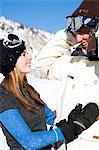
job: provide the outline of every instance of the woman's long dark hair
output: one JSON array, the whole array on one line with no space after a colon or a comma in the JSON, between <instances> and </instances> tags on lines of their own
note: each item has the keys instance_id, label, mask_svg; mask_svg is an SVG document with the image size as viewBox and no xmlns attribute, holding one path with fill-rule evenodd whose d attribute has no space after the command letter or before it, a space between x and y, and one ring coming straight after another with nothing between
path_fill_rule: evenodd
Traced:
<instances>
[{"instance_id":1,"label":"woman's long dark hair","mask_svg":"<svg viewBox=\"0 0 99 150\"><path fill-rule=\"evenodd\" d=\"M32 99L40 105L44 105L44 103L41 99L40 96L32 86L28 84L26 76L22 75L22 73L20 73L18 69L15 67L13 71L9 73L3 81L2 84L6 89L9 92L15 96L27 109L34 113L35 113L35 107L22 92L23 87L26 91L27 92L29 93L29 97L31 97L31 99Z\"/></svg>"}]
</instances>

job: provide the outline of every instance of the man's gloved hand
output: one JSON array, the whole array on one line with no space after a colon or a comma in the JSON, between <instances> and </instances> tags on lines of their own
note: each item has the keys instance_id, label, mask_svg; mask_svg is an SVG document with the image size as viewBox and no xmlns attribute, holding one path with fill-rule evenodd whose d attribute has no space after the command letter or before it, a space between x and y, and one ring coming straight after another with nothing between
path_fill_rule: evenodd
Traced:
<instances>
[{"instance_id":1,"label":"man's gloved hand","mask_svg":"<svg viewBox=\"0 0 99 150\"><path fill-rule=\"evenodd\" d=\"M82 107L80 103L79 105L75 107L75 110L74 108L68 116L68 121L76 123L74 122L76 122L80 123L85 126L85 129L89 128L96 120L99 114L99 109L97 104L95 103L88 103L84 108L80 108Z\"/></svg>"},{"instance_id":2,"label":"man's gloved hand","mask_svg":"<svg viewBox=\"0 0 99 150\"><path fill-rule=\"evenodd\" d=\"M80 104L73 109L70 113L68 117L68 121L66 123L66 120L62 120L58 123L55 125L60 128L66 140L66 143L68 143L72 141L77 138L79 134L82 134L80 133L89 127L95 122L97 117L98 117L99 111L99 109L96 103L88 103L82 110L82 105Z\"/></svg>"},{"instance_id":3,"label":"man's gloved hand","mask_svg":"<svg viewBox=\"0 0 99 150\"><path fill-rule=\"evenodd\" d=\"M53 144L53 148L56 150L65 142L63 141L59 141Z\"/></svg>"},{"instance_id":4,"label":"man's gloved hand","mask_svg":"<svg viewBox=\"0 0 99 150\"><path fill-rule=\"evenodd\" d=\"M76 116L81 112L82 108L82 104L79 104L79 102L73 110L72 110L68 116L68 122L73 122Z\"/></svg>"}]
</instances>

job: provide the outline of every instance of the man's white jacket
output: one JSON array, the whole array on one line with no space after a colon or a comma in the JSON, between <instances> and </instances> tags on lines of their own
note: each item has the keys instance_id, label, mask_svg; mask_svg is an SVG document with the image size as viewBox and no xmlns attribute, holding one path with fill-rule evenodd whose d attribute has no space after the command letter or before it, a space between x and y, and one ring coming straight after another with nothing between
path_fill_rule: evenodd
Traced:
<instances>
[{"instance_id":1,"label":"man's white jacket","mask_svg":"<svg viewBox=\"0 0 99 150\"><path fill-rule=\"evenodd\" d=\"M56 79L61 80L62 84L61 89L60 101L58 101L57 116L58 114L57 121L58 121L65 118L67 119L68 115L72 109L76 106L77 103L87 104L89 102L94 102L98 104L99 106L99 61L90 61L86 58L88 57L76 56L70 56L71 51L74 50L77 45L73 46L75 41L71 39L69 43L68 37L65 31L63 30L62 30L58 32L58 35L55 35L54 40L50 41L39 54L36 60L36 67L47 72L48 70L48 74L46 73L46 74L49 79ZM98 135L99 137L99 122L98 120L95 124L81 134L78 139L68 144L68 150L89 150L87 149L94 150L98 150L99 146L99 142L95 139L93 139L93 135ZM89 149L88 147L89 144Z\"/></svg>"},{"instance_id":2,"label":"man's white jacket","mask_svg":"<svg viewBox=\"0 0 99 150\"><path fill-rule=\"evenodd\" d=\"M61 97L59 102L58 100L58 116L57 121L58 121L65 118L67 119L69 112L75 107L77 103L81 103L84 105L88 103L89 102L94 102L98 104L99 106L99 61L94 62L96 61L91 62L86 59L88 58L82 57L72 57L69 64L68 63L68 67L66 75L62 81ZM78 139L73 142L72 141L69 145L68 143L68 150L86 150L88 149L93 150L98 150L99 144L99 140L93 139L94 134L95 135L99 136L99 121L96 122L98 123L95 123L88 129L81 134Z\"/></svg>"}]
</instances>

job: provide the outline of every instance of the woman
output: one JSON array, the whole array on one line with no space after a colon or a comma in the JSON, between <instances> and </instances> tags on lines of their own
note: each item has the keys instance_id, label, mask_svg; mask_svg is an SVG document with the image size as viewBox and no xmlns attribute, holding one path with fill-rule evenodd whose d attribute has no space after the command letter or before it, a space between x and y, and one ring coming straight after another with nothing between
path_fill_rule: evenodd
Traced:
<instances>
[{"instance_id":1,"label":"woman","mask_svg":"<svg viewBox=\"0 0 99 150\"><path fill-rule=\"evenodd\" d=\"M51 149L52 145L57 142L59 141L63 141L65 138L67 143L71 141L77 137L82 131L86 129L95 121L98 114L98 108L96 104L92 104L94 108L91 108L91 112L92 110L96 111L96 112L86 125L86 119L82 120L81 117L86 114L80 114L81 108L79 112L80 116L77 113L76 117L70 115L70 121L67 122L64 120L58 123L56 128L52 128L51 130L47 131L46 124L53 126L55 117L57 117L55 115L47 106L41 99L39 94L36 92L34 88L29 85L26 78L26 74L30 72L31 70L31 64L32 58L31 56L26 50L25 42L22 40L20 40L18 36L11 34L9 34L7 38L1 40L0 43L0 71L5 77L0 86L0 118L1 126L5 135L7 139L7 142L11 150L21 150L25 149L27 150L44 149L48 150ZM80 124L78 120L77 122L77 118L81 119L81 123ZM76 123L74 123L74 120L76 120ZM86 115L85 118L87 118L88 119Z\"/></svg>"}]
</instances>

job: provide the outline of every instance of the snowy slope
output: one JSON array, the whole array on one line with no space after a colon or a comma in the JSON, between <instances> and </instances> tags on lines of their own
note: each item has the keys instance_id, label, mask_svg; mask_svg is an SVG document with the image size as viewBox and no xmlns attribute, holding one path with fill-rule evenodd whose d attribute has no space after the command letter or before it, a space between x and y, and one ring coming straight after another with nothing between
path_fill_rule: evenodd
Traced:
<instances>
[{"instance_id":1,"label":"snowy slope","mask_svg":"<svg viewBox=\"0 0 99 150\"><path fill-rule=\"evenodd\" d=\"M14 33L21 37L24 41L25 40L26 43L29 48L31 48L33 55L35 56L42 48L54 35L53 33L47 32L43 30L32 28L30 28L24 25L14 21L8 19L2 16L1 18L0 16L0 39L4 37L4 35L5 37L7 33Z\"/></svg>"}]
</instances>

